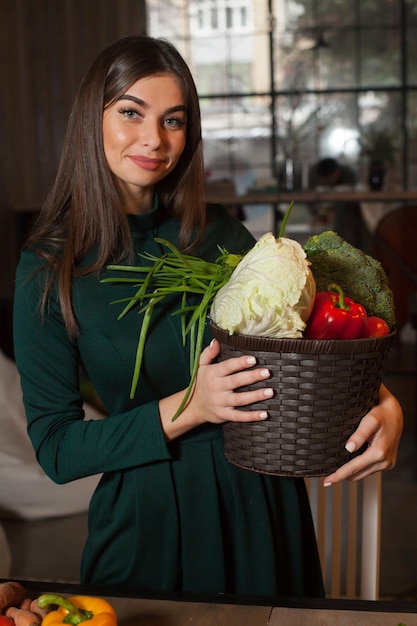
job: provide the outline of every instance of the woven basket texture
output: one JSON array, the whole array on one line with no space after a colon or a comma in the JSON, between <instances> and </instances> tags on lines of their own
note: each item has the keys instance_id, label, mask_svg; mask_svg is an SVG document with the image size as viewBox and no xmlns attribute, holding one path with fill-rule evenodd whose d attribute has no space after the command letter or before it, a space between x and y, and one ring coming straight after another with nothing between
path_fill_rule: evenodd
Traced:
<instances>
[{"instance_id":1,"label":"woven basket texture","mask_svg":"<svg viewBox=\"0 0 417 626\"><path fill-rule=\"evenodd\" d=\"M257 359L256 367L265 366L272 372L267 384L275 389L274 398L243 407L248 410L263 409L268 411L270 417L265 421L252 423L226 423L223 428L226 458L234 465L260 473L293 477L321 476L330 474L352 457L345 449L345 444L363 417L378 401L379 388L385 371L389 350L395 340L395 332L385 337L353 340L274 339L241 335L231 335L211 324L211 333L221 344L221 360L252 353ZM265 380L241 389L247 390L265 387Z\"/></svg>"}]
</instances>

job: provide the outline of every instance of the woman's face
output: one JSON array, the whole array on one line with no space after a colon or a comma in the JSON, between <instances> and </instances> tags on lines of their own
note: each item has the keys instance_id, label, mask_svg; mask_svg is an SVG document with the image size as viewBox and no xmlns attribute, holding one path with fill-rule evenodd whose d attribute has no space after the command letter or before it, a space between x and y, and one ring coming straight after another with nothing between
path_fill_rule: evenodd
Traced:
<instances>
[{"instance_id":1,"label":"woman's face","mask_svg":"<svg viewBox=\"0 0 417 626\"><path fill-rule=\"evenodd\" d=\"M104 151L108 166L117 180L125 202L124 208L126 212L142 213L151 210L153 193L155 184L165 177L173 170L185 147L187 114L185 101L178 78L170 74L162 74L143 78L134 83L120 98L103 111L103 133Z\"/></svg>"}]
</instances>

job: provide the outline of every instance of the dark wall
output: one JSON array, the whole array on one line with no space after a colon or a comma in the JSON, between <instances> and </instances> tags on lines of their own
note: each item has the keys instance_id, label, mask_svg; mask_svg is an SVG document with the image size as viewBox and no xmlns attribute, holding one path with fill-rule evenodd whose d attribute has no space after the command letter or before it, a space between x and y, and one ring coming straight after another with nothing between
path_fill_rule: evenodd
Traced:
<instances>
[{"instance_id":1,"label":"dark wall","mask_svg":"<svg viewBox=\"0 0 417 626\"><path fill-rule=\"evenodd\" d=\"M0 102L0 297L10 298L13 291L13 279L21 236L24 231L24 212L40 206L52 181L56 169L68 114L79 83L89 64L101 49L120 37L131 34L144 34L146 30L145 0L0 0L0 73L2 88Z\"/></svg>"}]
</instances>

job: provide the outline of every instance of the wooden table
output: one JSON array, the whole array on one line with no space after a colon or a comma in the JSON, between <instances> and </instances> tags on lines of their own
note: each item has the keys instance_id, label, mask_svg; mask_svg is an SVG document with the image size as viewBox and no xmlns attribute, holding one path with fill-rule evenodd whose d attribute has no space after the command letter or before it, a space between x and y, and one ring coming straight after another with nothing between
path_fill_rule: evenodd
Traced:
<instances>
[{"instance_id":1,"label":"wooden table","mask_svg":"<svg viewBox=\"0 0 417 626\"><path fill-rule=\"evenodd\" d=\"M400 623L410 626L417 626L417 614L390 612L282 607L183 602L178 602L159 600L130 599L110 598L119 618L119 626L184 626L188 624L195 626L396 626Z\"/></svg>"},{"instance_id":2,"label":"wooden table","mask_svg":"<svg viewBox=\"0 0 417 626\"><path fill-rule=\"evenodd\" d=\"M274 608L267 626L396 626L400 623L410 626L417 626L417 615L406 613L378 612L342 610L278 608Z\"/></svg>"},{"instance_id":3,"label":"wooden table","mask_svg":"<svg viewBox=\"0 0 417 626\"><path fill-rule=\"evenodd\" d=\"M84 594L105 597L111 602L118 616L118 626L310 626L396 626L401 623L407 626L417 626L417 603L412 602L308 599L274 598L241 598L220 595L194 596L190 594L150 593L135 593L130 591L125 594L110 592L102 589L62 583L54 583L35 581L21 581L31 598L46 592L64 595Z\"/></svg>"}]
</instances>

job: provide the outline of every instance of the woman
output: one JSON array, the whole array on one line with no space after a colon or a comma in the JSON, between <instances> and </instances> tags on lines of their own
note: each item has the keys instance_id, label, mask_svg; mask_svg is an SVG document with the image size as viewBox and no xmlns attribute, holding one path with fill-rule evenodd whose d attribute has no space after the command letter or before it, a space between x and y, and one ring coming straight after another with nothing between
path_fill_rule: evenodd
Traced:
<instances>
[{"instance_id":1,"label":"woman","mask_svg":"<svg viewBox=\"0 0 417 626\"><path fill-rule=\"evenodd\" d=\"M235 253L248 249L255 241L242 225L219 206L205 207L203 199L204 180L198 98L191 74L177 51L167 42L144 37L129 37L111 45L96 59L82 83L71 114L58 175L35 230L23 252L18 269L15 306L15 352L23 386L30 435L40 464L56 482L64 483L91 474L104 473L90 504L89 535L83 556L81 579L83 583L161 590L271 595L318 596L324 593L304 481L267 477L236 468L224 459L221 424L228 420L265 420L265 411L242 411L240 407L271 396L266 368L249 369L254 362L245 356L218 363L219 345L208 336L192 397L176 421L171 421L189 382L189 357L181 342L180 320L171 314L179 305L175 299L154 312L136 397L128 399L140 322L136 311L117 320L124 303L111 303L132 295L129 286L99 282L112 274L105 267L110 262L141 263L138 253L162 254L155 237L166 238L182 249L212 261L218 257L218 244ZM401 409L394 397L382 387L380 404L366 417L347 444L352 449L371 443L364 455L351 461L326 480L329 484L348 478L359 479L374 471L394 465L402 421ZM80 364L90 378L110 416L101 421L84 421L78 382ZM235 389L265 379L265 389L242 393Z\"/></svg>"}]
</instances>

